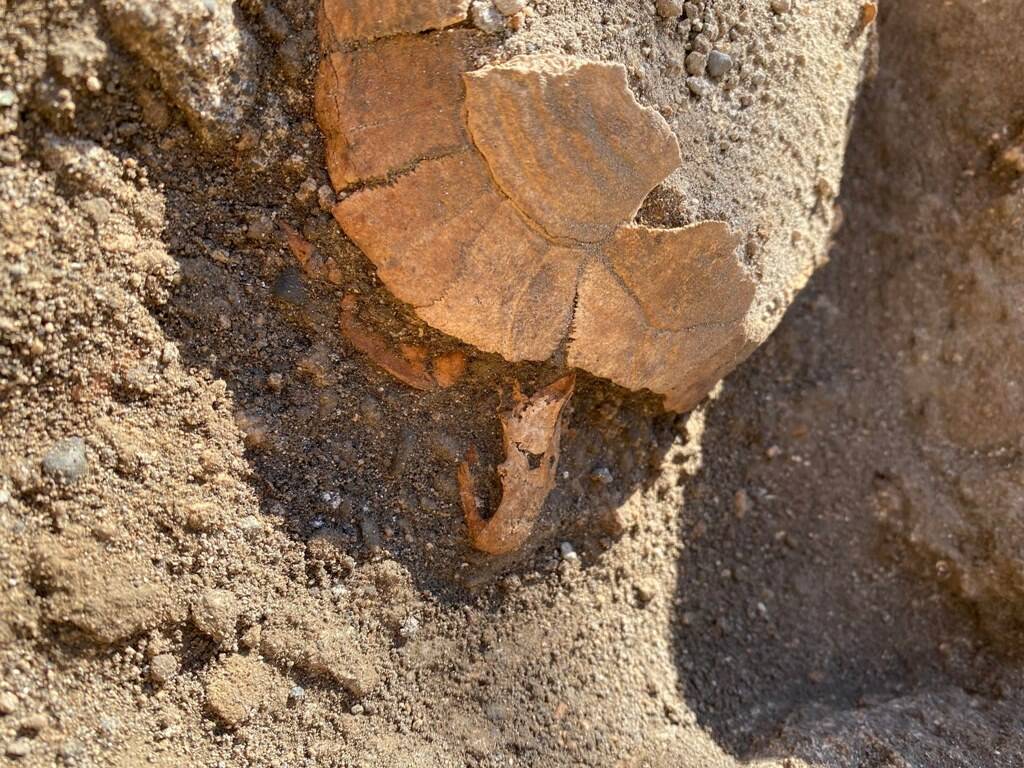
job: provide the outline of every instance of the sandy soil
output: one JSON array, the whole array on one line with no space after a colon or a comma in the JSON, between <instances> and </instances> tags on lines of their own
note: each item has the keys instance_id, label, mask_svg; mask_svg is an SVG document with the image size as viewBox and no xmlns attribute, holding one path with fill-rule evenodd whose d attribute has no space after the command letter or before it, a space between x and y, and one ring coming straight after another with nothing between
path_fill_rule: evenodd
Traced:
<instances>
[{"instance_id":1,"label":"sandy soil","mask_svg":"<svg viewBox=\"0 0 1024 768\"><path fill-rule=\"evenodd\" d=\"M963 265L992 264L994 286L1020 285L1021 176L1006 155L1021 127L1021 83L1004 75L1023 65L1014 2L909 2L882 7L876 60L857 106L836 215L809 211L815 236L842 219L830 251L773 336L698 409L683 416L665 413L654 399L582 374L566 416L560 477L529 547L514 557L490 558L469 548L456 485L456 464L471 445L490 468L502 460L497 411L508 407L513 380L529 392L558 376L557 365L511 365L442 337L388 295L324 209L332 200L309 98L316 53L311 7L242 2L237 10L260 49L261 105L238 144L197 137L157 76L116 41L96 4L21 1L4 5L0 71L0 714L4 758L19 765L488 766L1020 766L1019 549L1013 539L1022 423L1018 410L978 406L1015 401L1015 293L982 296L1008 312L951 318L964 348L987 350L952 375L938 359ZM336 330L340 290L301 275L280 225L291 224L335 264L345 291L359 296L362 320L389 338L469 355L469 371L456 387L423 394L403 386L350 347ZM823 261L804 237L797 262ZM985 380L995 359L1011 372Z\"/></svg>"}]
</instances>

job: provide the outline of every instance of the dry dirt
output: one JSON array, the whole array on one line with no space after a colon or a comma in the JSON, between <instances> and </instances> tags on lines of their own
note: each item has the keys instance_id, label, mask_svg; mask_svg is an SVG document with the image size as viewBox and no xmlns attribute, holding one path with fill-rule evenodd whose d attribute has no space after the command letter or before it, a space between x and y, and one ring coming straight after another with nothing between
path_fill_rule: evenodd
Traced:
<instances>
[{"instance_id":1,"label":"dry dirt","mask_svg":"<svg viewBox=\"0 0 1024 768\"><path fill-rule=\"evenodd\" d=\"M556 364L510 364L433 331L387 292L327 212L333 201L311 99L318 53L314 9L302 1L176 4L155 11L137 3L0 0L0 746L5 761L23 766L864 766L1022 766L1022 467L1024 82L1019 0L904 0L883 6L877 24L859 32L834 22L866 62L836 208L829 188L765 200L772 184L755 179L730 200L700 193L735 176L768 141L763 120L716 169L669 188L641 216L659 220L658 200L670 199L682 220L729 214L761 218L772 203L802 230L763 233L767 260L766 328L817 263L821 265L769 340L694 412L666 414L656 399L581 373L564 417L557 483L526 549L493 558L470 548L458 494L457 465L471 446L492 471L503 459L498 413L511 407L513 381L531 394L563 372ZM505 52L558 40L568 53L639 45L663 24L653 3L618 3L628 12L603 19L599 3L564 1L544 7L563 22L510 36ZM455 386L422 393L376 367L338 332L341 294L357 295L360 322L389 341L468 355L468 370ZM787 95L769 86L791 61L782 7L814 19L812 0L720 3L724 14L746 7L753 37L775 33L759 50L770 98L756 102L786 124ZM300 271L282 225L294 226L330 263L335 286ZM643 100L691 98L657 77L643 88L642 68L631 84ZM697 108L672 121L676 132L692 131ZM739 81L735 99L760 93L750 78ZM193 89L198 72L217 87ZM494 502L497 479L478 492Z\"/></svg>"}]
</instances>

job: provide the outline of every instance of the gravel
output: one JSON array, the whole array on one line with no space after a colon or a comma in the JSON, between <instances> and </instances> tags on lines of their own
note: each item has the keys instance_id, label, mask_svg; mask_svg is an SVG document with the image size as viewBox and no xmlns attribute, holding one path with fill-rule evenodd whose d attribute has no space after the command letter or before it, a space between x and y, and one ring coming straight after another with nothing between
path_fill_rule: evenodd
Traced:
<instances>
[{"instance_id":1,"label":"gravel","mask_svg":"<svg viewBox=\"0 0 1024 768\"><path fill-rule=\"evenodd\" d=\"M707 97L711 92L711 84L706 80L697 76L691 76L686 79L686 84L691 93L701 98Z\"/></svg>"},{"instance_id":2,"label":"gravel","mask_svg":"<svg viewBox=\"0 0 1024 768\"><path fill-rule=\"evenodd\" d=\"M13 758L21 758L27 756L31 752L32 744L30 740L26 738L18 738L8 744L5 751L7 756Z\"/></svg>"},{"instance_id":3,"label":"gravel","mask_svg":"<svg viewBox=\"0 0 1024 768\"><path fill-rule=\"evenodd\" d=\"M685 61L685 68L688 74L695 76L699 76L704 74L708 59L704 54L694 51L687 55Z\"/></svg>"},{"instance_id":4,"label":"gravel","mask_svg":"<svg viewBox=\"0 0 1024 768\"><path fill-rule=\"evenodd\" d=\"M526 0L493 0L494 7L501 13L506 16L511 16L522 10L526 5Z\"/></svg>"},{"instance_id":5,"label":"gravel","mask_svg":"<svg viewBox=\"0 0 1024 768\"><path fill-rule=\"evenodd\" d=\"M308 300L307 291L298 270L290 267L281 272L273 286L272 292L275 297L285 302L298 306L304 306Z\"/></svg>"},{"instance_id":6,"label":"gravel","mask_svg":"<svg viewBox=\"0 0 1024 768\"><path fill-rule=\"evenodd\" d=\"M415 636L420 630L420 620L415 616L410 615L404 619L399 629L399 635L405 639L409 639Z\"/></svg>"},{"instance_id":7,"label":"gravel","mask_svg":"<svg viewBox=\"0 0 1024 768\"><path fill-rule=\"evenodd\" d=\"M11 714L17 710L19 702L16 696L13 693L5 692L0 695L0 715L6 716Z\"/></svg>"},{"instance_id":8,"label":"gravel","mask_svg":"<svg viewBox=\"0 0 1024 768\"><path fill-rule=\"evenodd\" d=\"M657 0L656 5L657 12L663 18L670 19L679 17L683 12L683 3L679 0Z\"/></svg>"},{"instance_id":9,"label":"gravel","mask_svg":"<svg viewBox=\"0 0 1024 768\"><path fill-rule=\"evenodd\" d=\"M722 77L730 71L733 65L733 61L731 56L723 52L714 49L707 57L707 72L711 77L718 78Z\"/></svg>"},{"instance_id":10,"label":"gravel","mask_svg":"<svg viewBox=\"0 0 1024 768\"><path fill-rule=\"evenodd\" d=\"M246 515L238 522L238 528L244 532L252 532L260 530L263 526L261 520L254 515Z\"/></svg>"},{"instance_id":11,"label":"gravel","mask_svg":"<svg viewBox=\"0 0 1024 768\"><path fill-rule=\"evenodd\" d=\"M497 8L490 2L473 2L471 9L471 17L474 25L479 29L486 32L498 32L505 28L505 18Z\"/></svg>"},{"instance_id":12,"label":"gravel","mask_svg":"<svg viewBox=\"0 0 1024 768\"><path fill-rule=\"evenodd\" d=\"M20 724L20 730L36 734L40 733L47 729L49 725L49 718L44 714L40 713L36 713L25 718Z\"/></svg>"},{"instance_id":13,"label":"gravel","mask_svg":"<svg viewBox=\"0 0 1024 768\"><path fill-rule=\"evenodd\" d=\"M197 628L205 634L223 646L233 644L235 635L236 623L240 609L237 598L232 592L222 589L212 589L204 592L192 607L192 619Z\"/></svg>"},{"instance_id":14,"label":"gravel","mask_svg":"<svg viewBox=\"0 0 1024 768\"><path fill-rule=\"evenodd\" d=\"M158 685L162 685L174 677L178 671L178 660L173 654L167 653L155 655L150 662L149 675L151 680Z\"/></svg>"},{"instance_id":15,"label":"gravel","mask_svg":"<svg viewBox=\"0 0 1024 768\"><path fill-rule=\"evenodd\" d=\"M47 452L42 461L42 468L45 473L53 478L69 482L74 482L84 477L89 469L84 440L79 437L72 437L59 441Z\"/></svg>"}]
</instances>

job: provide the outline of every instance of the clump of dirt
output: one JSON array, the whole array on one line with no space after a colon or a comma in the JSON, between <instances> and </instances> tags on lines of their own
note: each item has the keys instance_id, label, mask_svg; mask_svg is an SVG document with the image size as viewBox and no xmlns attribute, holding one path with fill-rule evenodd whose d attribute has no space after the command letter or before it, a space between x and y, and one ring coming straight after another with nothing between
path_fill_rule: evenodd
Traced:
<instances>
[{"instance_id":1,"label":"clump of dirt","mask_svg":"<svg viewBox=\"0 0 1024 768\"><path fill-rule=\"evenodd\" d=\"M111 33L121 46L138 56L141 62L157 74L162 91L180 110L199 137L214 145L222 145L238 136L255 102L255 92L259 83L256 60L259 52L255 41L244 25L236 23L236 11L232 3L205 3L200 0L170 3L157 6L135 0L111 0L102 5Z\"/></svg>"},{"instance_id":2,"label":"clump of dirt","mask_svg":"<svg viewBox=\"0 0 1024 768\"><path fill-rule=\"evenodd\" d=\"M1016 415L1013 281L1019 264L1018 82L1003 77L1005 57L1021 58L1012 3L902 3L881 9L878 73L863 95L847 161L838 241L775 335L702 405L683 417L664 412L655 398L580 373L563 417L557 482L525 548L499 559L471 548L459 496L458 465L474 449L481 503L494 509L503 454L498 413L513 409L513 383L533 394L564 372L552 363L511 364L439 334L392 297L329 213L336 201L311 108L317 58L315 9L293 0L173 5L149 15L141 4L58 2L9 4L0 41L0 749L21 765L579 765L894 764L1012 764L1019 724L1019 642L1011 632L1020 579L1004 511L1013 510L1020 418ZM847 130L844 108L814 100L829 88L852 96L873 29L862 27L860 2L551 2L493 17L480 8L501 57L552 49L622 62L641 101L662 108L691 164L654 193L638 218L657 227L722 217L753 233L747 246L767 330L824 255ZM372 362L365 339L384 344L431 385L412 388ZM184 19L218 44L199 51L167 19ZM341 300L363 336L338 328ZM970 63L969 89L945 75ZM976 21L969 44L961 34L966 13Z\"/></svg>"}]
</instances>

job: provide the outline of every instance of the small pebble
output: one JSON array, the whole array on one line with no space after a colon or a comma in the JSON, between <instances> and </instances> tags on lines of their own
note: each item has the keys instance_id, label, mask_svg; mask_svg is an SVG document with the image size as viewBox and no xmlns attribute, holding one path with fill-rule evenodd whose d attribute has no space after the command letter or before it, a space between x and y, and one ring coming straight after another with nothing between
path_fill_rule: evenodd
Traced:
<instances>
[{"instance_id":1,"label":"small pebble","mask_svg":"<svg viewBox=\"0 0 1024 768\"><path fill-rule=\"evenodd\" d=\"M13 106L16 101L16 95L14 91L9 89L0 90L0 106L5 108Z\"/></svg>"},{"instance_id":2,"label":"small pebble","mask_svg":"<svg viewBox=\"0 0 1024 768\"><path fill-rule=\"evenodd\" d=\"M8 744L6 748L6 756L13 758L21 758L27 756L31 751L32 745L30 739L24 738L18 738Z\"/></svg>"},{"instance_id":3,"label":"small pebble","mask_svg":"<svg viewBox=\"0 0 1024 768\"><path fill-rule=\"evenodd\" d=\"M361 715L366 710L362 704L354 704L350 710L351 714L356 715Z\"/></svg>"},{"instance_id":4,"label":"small pebble","mask_svg":"<svg viewBox=\"0 0 1024 768\"><path fill-rule=\"evenodd\" d=\"M92 93L98 93L102 88L102 82L94 75L90 75L86 80L85 84L88 91Z\"/></svg>"},{"instance_id":5,"label":"small pebble","mask_svg":"<svg viewBox=\"0 0 1024 768\"><path fill-rule=\"evenodd\" d=\"M179 665L175 655L168 653L156 655L150 662L149 675L152 682L158 685L163 685L171 679L177 674Z\"/></svg>"},{"instance_id":6,"label":"small pebble","mask_svg":"<svg viewBox=\"0 0 1024 768\"><path fill-rule=\"evenodd\" d=\"M716 78L720 78L729 72L733 65L733 60L728 54L714 49L708 56L707 61L707 71L710 76Z\"/></svg>"},{"instance_id":7,"label":"small pebble","mask_svg":"<svg viewBox=\"0 0 1024 768\"><path fill-rule=\"evenodd\" d=\"M590 477L593 481L603 485L611 485L614 479L610 470L605 467L599 467L592 470Z\"/></svg>"},{"instance_id":8,"label":"small pebble","mask_svg":"<svg viewBox=\"0 0 1024 768\"><path fill-rule=\"evenodd\" d=\"M0 715L6 716L12 714L17 710L19 702L15 694L9 692L0 693Z\"/></svg>"},{"instance_id":9,"label":"small pebble","mask_svg":"<svg viewBox=\"0 0 1024 768\"><path fill-rule=\"evenodd\" d=\"M247 515L240 520L237 527L244 532L256 531L262 528L262 523L260 519L253 515Z\"/></svg>"},{"instance_id":10,"label":"small pebble","mask_svg":"<svg viewBox=\"0 0 1024 768\"><path fill-rule=\"evenodd\" d=\"M693 39L692 49L706 56L711 52L713 45L706 35L700 34Z\"/></svg>"},{"instance_id":11,"label":"small pebble","mask_svg":"<svg viewBox=\"0 0 1024 768\"><path fill-rule=\"evenodd\" d=\"M420 623L417 617L409 614L403 621L399 629L399 635L405 639L413 638L418 632L420 628Z\"/></svg>"},{"instance_id":12,"label":"small pebble","mask_svg":"<svg viewBox=\"0 0 1024 768\"><path fill-rule=\"evenodd\" d=\"M288 303L299 306L304 305L307 300L307 294L305 286L297 269L290 267L280 273L273 286L272 292L275 297Z\"/></svg>"},{"instance_id":13,"label":"small pebble","mask_svg":"<svg viewBox=\"0 0 1024 768\"><path fill-rule=\"evenodd\" d=\"M38 713L28 717L21 721L20 728L33 733L39 733L47 729L49 725L49 718L44 714Z\"/></svg>"},{"instance_id":14,"label":"small pebble","mask_svg":"<svg viewBox=\"0 0 1024 768\"><path fill-rule=\"evenodd\" d=\"M211 589L203 592L191 607L192 620L198 629L223 646L233 645L240 608L238 599L231 591L222 589Z\"/></svg>"},{"instance_id":15,"label":"small pebble","mask_svg":"<svg viewBox=\"0 0 1024 768\"><path fill-rule=\"evenodd\" d=\"M489 2L482 2L478 0L471 6L471 15L473 23L478 29L487 32L498 32L505 28L505 17Z\"/></svg>"},{"instance_id":16,"label":"small pebble","mask_svg":"<svg viewBox=\"0 0 1024 768\"><path fill-rule=\"evenodd\" d=\"M79 742L72 740L67 740L61 744L57 751L58 754L66 763L71 764L80 759L85 750Z\"/></svg>"},{"instance_id":17,"label":"small pebble","mask_svg":"<svg viewBox=\"0 0 1024 768\"><path fill-rule=\"evenodd\" d=\"M254 240L264 240L272 236L276 228L272 219L266 216L261 216L249 224L246 231L247 237Z\"/></svg>"},{"instance_id":18,"label":"small pebble","mask_svg":"<svg viewBox=\"0 0 1024 768\"><path fill-rule=\"evenodd\" d=\"M701 98L707 97L711 92L711 86L707 81L702 78L694 76L686 78L686 84L691 93Z\"/></svg>"},{"instance_id":19,"label":"small pebble","mask_svg":"<svg viewBox=\"0 0 1024 768\"><path fill-rule=\"evenodd\" d=\"M511 16L522 10L526 4L526 0L493 0L494 7L501 13L506 16Z\"/></svg>"},{"instance_id":20,"label":"small pebble","mask_svg":"<svg viewBox=\"0 0 1024 768\"><path fill-rule=\"evenodd\" d=\"M704 54L694 51L687 55L685 61L685 67L688 74L695 76L699 76L704 74L708 59Z\"/></svg>"},{"instance_id":21,"label":"small pebble","mask_svg":"<svg viewBox=\"0 0 1024 768\"><path fill-rule=\"evenodd\" d=\"M180 727L174 725L170 725L157 733L157 740L167 740L173 738L179 734L181 730Z\"/></svg>"},{"instance_id":22,"label":"small pebble","mask_svg":"<svg viewBox=\"0 0 1024 768\"><path fill-rule=\"evenodd\" d=\"M573 561L578 560L578 556L572 544L567 541L562 541L559 546L560 553L563 559Z\"/></svg>"},{"instance_id":23,"label":"small pebble","mask_svg":"<svg viewBox=\"0 0 1024 768\"><path fill-rule=\"evenodd\" d=\"M89 467L86 455L84 439L78 437L71 437L57 443L47 452L42 461L42 467L44 472L52 477L69 482L77 481L87 474Z\"/></svg>"},{"instance_id":24,"label":"small pebble","mask_svg":"<svg viewBox=\"0 0 1024 768\"><path fill-rule=\"evenodd\" d=\"M322 184L317 190L317 194L318 204L321 209L328 212L332 210L337 201L337 197L329 184Z\"/></svg>"},{"instance_id":25,"label":"small pebble","mask_svg":"<svg viewBox=\"0 0 1024 768\"><path fill-rule=\"evenodd\" d=\"M160 360L164 365L171 365L177 363L180 359L180 354L177 346L174 342L168 341L164 345L161 351Z\"/></svg>"},{"instance_id":26,"label":"small pebble","mask_svg":"<svg viewBox=\"0 0 1024 768\"><path fill-rule=\"evenodd\" d=\"M683 12L683 5L682 0L656 0L656 7L658 14L663 18L670 19L679 17Z\"/></svg>"},{"instance_id":27,"label":"small pebble","mask_svg":"<svg viewBox=\"0 0 1024 768\"><path fill-rule=\"evenodd\" d=\"M290 689L288 697L291 702L297 704L304 701L306 694L305 690L301 685L296 685Z\"/></svg>"},{"instance_id":28,"label":"small pebble","mask_svg":"<svg viewBox=\"0 0 1024 768\"><path fill-rule=\"evenodd\" d=\"M241 644L244 648L253 649L257 648L261 644L262 630L260 624L255 624L247 629L240 638Z\"/></svg>"},{"instance_id":29,"label":"small pebble","mask_svg":"<svg viewBox=\"0 0 1024 768\"><path fill-rule=\"evenodd\" d=\"M318 185L315 179L307 177L300 185L295 194L295 199L304 205L309 205L318 193Z\"/></svg>"},{"instance_id":30,"label":"small pebble","mask_svg":"<svg viewBox=\"0 0 1024 768\"><path fill-rule=\"evenodd\" d=\"M643 581L634 586L637 599L641 606L646 606L655 598L657 591L654 583Z\"/></svg>"},{"instance_id":31,"label":"small pebble","mask_svg":"<svg viewBox=\"0 0 1024 768\"><path fill-rule=\"evenodd\" d=\"M791 0L771 0L771 9L777 14L783 14L789 12L791 9Z\"/></svg>"}]
</instances>

